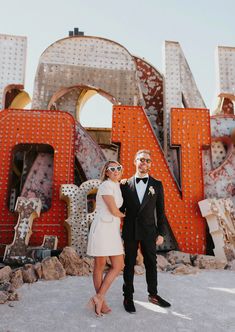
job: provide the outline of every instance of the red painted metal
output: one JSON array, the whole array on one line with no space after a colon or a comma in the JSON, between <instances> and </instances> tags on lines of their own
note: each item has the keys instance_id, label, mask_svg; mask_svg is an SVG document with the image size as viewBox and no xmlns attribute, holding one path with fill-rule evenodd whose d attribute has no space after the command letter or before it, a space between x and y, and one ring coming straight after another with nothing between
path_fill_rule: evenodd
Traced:
<instances>
[{"instance_id":1,"label":"red painted metal","mask_svg":"<svg viewBox=\"0 0 235 332\"><path fill-rule=\"evenodd\" d=\"M191 253L205 253L206 245L205 222L199 210L198 202L204 198L204 191L202 169L202 147L210 145L210 122L209 111L205 109L172 109L171 117L172 143L174 145L180 146L181 150L182 180L182 196L171 173L163 152L147 118L142 107L126 106L114 106L113 111L113 121L112 142L121 143L120 159L124 167L124 177L130 177L135 171L133 162L135 153L141 149L149 149L152 153L152 158L153 162L151 172L154 177L160 179L163 183L165 194L165 204L167 217L180 249L180 250Z\"/></svg>"},{"instance_id":2,"label":"red painted metal","mask_svg":"<svg viewBox=\"0 0 235 332\"><path fill-rule=\"evenodd\" d=\"M33 228L33 233L30 240L30 244L35 245L41 245L44 235L53 235L58 236L59 242L57 247L61 248L67 245L67 233L63 223L67 216L65 203L60 200L59 195L60 185L74 182L74 159L75 125L73 117L65 112L42 110L4 110L0 112L0 158L1 162L0 175L0 244L8 244L12 242L14 233L14 227L16 224L18 216L14 213L10 212L7 206L9 186L9 176L12 165L13 150L16 145L28 143L33 144L50 144L54 150L54 164L52 194L52 204L50 210L41 214L40 218L34 221Z\"/></svg>"}]
</instances>

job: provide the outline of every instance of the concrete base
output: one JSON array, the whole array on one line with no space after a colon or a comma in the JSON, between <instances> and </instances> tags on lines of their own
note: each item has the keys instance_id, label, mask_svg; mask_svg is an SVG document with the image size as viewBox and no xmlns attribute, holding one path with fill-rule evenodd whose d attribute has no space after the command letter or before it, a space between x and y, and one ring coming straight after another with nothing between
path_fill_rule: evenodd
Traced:
<instances>
[{"instance_id":1,"label":"concrete base","mask_svg":"<svg viewBox=\"0 0 235 332\"><path fill-rule=\"evenodd\" d=\"M132 315L125 312L122 303L122 276L119 276L107 294L107 301L112 309L112 313L100 318L96 317L94 313L86 308L86 304L94 292L91 277L69 277L59 281L40 281L30 285L25 284L18 291L21 297L19 302L10 302L0 306L0 331L23 332L48 332L55 331L59 332L94 331L110 332L115 331L128 332L132 331L165 332L205 332L230 332L235 331L235 272L224 270L202 271L195 275L181 275L175 276L169 273L159 273L159 295L172 303L172 308L164 309L152 304L148 303L145 280L144 276L135 276L135 301L137 313Z\"/></svg>"}]
</instances>

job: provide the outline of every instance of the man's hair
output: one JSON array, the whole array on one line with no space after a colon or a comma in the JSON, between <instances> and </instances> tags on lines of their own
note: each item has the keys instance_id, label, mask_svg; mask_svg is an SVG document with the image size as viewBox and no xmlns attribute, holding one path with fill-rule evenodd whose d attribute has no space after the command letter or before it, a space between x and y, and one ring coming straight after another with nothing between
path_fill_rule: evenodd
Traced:
<instances>
[{"instance_id":1,"label":"man's hair","mask_svg":"<svg viewBox=\"0 0 235 332\"><path fill-rule=\"evenodd\" d=\"M138 155L143 153L147 154L151 156L151 154L150 150L142 149L143 150L138 150L135 155L135 159L134 157L135 161Z\"/></svg>"}]
</instances>

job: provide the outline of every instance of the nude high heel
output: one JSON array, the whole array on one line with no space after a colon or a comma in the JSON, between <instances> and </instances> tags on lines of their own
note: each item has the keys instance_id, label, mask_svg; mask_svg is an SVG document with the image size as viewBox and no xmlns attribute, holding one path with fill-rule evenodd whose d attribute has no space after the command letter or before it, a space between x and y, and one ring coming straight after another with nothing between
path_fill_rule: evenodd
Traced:
<instances>
[{"instance_id":1,"label":"nude high heel","mask_svg":"<svg viewBox=\"0 0 235 332\"><path fill-rule=\"evenodd\" d=\"M112 310L111 309L107 304L105 300L104 299L102 306L101 311L104 315L105 314L111 313Z\"/></svg>"},{"instance_id":2,"label":"nude high heel","mask_svg":"<svg viewBox=\"0 0 235 332\"><path fill-rule=\"evenodd\" d=\"M93 308L97 317L99 317L103 316L102 312L101 312L103 301L104 301L104 297L101 295L97 294L91 298L88 303L87 307L89 308Z\"/></svg>"}]
</instances>

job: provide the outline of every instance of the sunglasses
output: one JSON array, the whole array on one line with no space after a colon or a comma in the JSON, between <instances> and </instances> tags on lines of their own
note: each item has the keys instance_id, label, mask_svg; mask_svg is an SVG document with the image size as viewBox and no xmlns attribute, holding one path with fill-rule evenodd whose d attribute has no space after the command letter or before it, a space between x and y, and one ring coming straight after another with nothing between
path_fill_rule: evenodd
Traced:
<instances>
[{"instance_id":1,"label":"sunglasses","mask_svg":"<svg viewBox=\"0 0 235 332\"><path fill-rule=\"evenodd\" d=\"M141 158L137 158L137 160L138 160L142 163L146 162L147 164L151 163L151 159Z\"/></svg>"},{"instance_id":2,"label":"sunglasses","mask_svg":"<svg viewBox=\"0 0 235 332\"><path fill-rule=\"evenodd\" d=\"M121 172L122 168L122 166L118 165L120 166L111 166L107 167L107 171L108 170L112 172L116 172L115 171Z\"/></svg>"}]
</instances>

